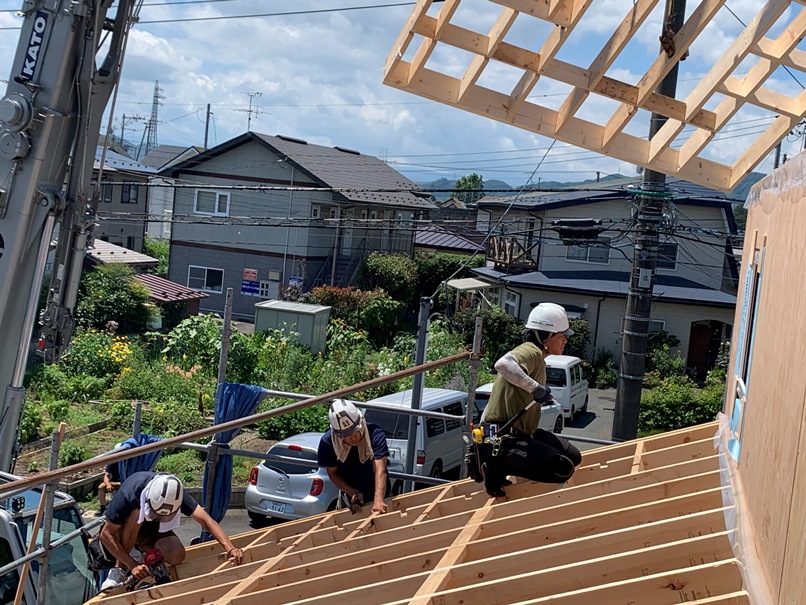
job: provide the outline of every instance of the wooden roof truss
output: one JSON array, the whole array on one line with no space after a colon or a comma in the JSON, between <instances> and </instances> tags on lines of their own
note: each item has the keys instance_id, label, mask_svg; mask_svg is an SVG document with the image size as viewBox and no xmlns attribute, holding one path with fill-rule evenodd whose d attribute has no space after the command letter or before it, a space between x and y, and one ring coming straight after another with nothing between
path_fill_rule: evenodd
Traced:
<instances>
[{"instance_id":1,"label":"wooden roof truss","mask_svg":"<svg viewBox=\"0 0 806 605\"><path fill-rule=\"evenodd\" d=\"M490 499L479 484L466 480L394 497L389 513L378 516L338 511L236 536L232 541L246 551L244 565L230 566L216 543L189 547L187 560L173 571L180 578L172 583L137 592L95 598L97 605L138 605L142 603L188 605L207 603L236 605L349 603L353 605L461 603L465 605L543 604L562 605L623 605L629 603L723 605L749 605L726 527L718 458L713 448L714 423L637 442L621 444L585 453L582 465L566 487L520 481L507 489L507 499Z\"/></svg>"},{"instance_id":2,"label":"wooden roof truss","mask_svg":"<svg viewBox=\"0 0 806 605\"><path fill-rule=\"evenodd\" d=\"M806 52L795 48L806 32L806 12L800 4L786 0L768 0L683 100L655 93L658 85L715 17L726 0L700 0L664 52L651 62L635 85L609 74L623 52L636 54L635 48L625 51L660 0L639 0L613 5L625 7L626 15L589 64L577 65L557 57L592 4L592 0L488 0L502 9L496 21L488 31L475 31L452 23L462 0L449 0L436 4L431 0L419 0L387 58L384 81L388 85L595 152L728 192L806 115L806 91L793 97L780 92L773 76L778 67L806 71ZM746 149L732 164L720 163L719 154L707 147L741 109L763 110L773 121ZM650 139L624 131L640 109L668 117L664 126ZM532 20L534 36L548 27L549 33L530 50L507 38L517 19ZM603 116L601 108L577 115L591 94L613 101L611 114ZM555 108L540 103L553 94L559 81L568 92L562 102ZM521 75L514 85L495 70L486 77L492 66L512 68ZM442 46L456 50L451 61L429 61ZM463 69L447 69L468 54ZM541 81L548 82L544 92L540 87ZM451 75L438 70L461 72ZM770 30L782 32L768 37ZM661 32L651 32L653 39Z\"/></svg>"}]
</instances>

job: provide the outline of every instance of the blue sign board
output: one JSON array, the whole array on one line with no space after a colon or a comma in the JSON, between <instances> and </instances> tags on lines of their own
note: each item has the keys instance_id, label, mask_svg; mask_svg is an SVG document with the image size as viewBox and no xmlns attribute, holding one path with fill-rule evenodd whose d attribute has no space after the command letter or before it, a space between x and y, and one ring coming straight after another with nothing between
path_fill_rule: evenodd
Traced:
<instances>
[{"instance_id":1,"label":"blue sign board","mask_svg":"<svg viewBox=\"0 0 806 605\"><path fill-rule=\"evenodd\" d=\"M246 295L255 296L259 296L260 283L259 281L251 280L243 280L241 288L241 294Z\"/></svg>"}]
</instances>

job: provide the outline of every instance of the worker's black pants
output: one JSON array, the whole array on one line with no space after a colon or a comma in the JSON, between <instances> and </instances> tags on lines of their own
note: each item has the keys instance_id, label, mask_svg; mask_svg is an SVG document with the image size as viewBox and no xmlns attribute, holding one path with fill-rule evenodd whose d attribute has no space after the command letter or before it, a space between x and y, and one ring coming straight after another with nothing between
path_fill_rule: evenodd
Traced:
<instances>
[{"instance_id":1,"label":"worker's black pants","mask_svg":"<svg viewBox=\"0 0 806 605\"><path fill-rule=\"evenodd\" d=\"M485 487L489 493L498 490L505 484L506 475L513 475L534 481L552 483L563 483L571 477L575 469L581 462L582 456L579 450L567 440L555 434L539 428L533 435L515 432L502 438L500 449L497 455L493 455L493 445L488 443L482 444L482 457L485 464Z\"/></svg>"}]
</instances>

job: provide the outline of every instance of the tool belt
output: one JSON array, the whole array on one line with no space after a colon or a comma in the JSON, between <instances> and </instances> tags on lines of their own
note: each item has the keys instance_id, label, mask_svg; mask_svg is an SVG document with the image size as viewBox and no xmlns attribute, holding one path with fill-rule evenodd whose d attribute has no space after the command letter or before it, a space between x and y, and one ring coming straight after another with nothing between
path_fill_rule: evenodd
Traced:
<instances>
[{"instance_id":1,"label":"tool belt","mask_svg":"<svg viewBox=\"0 0 806 605\"><path fill-rule=\"evenodd\" d=\"M479 445L486 445L490 446L490 453L494 458L502 454L502 445L505 441L513 436L513 434L510 423L503 424L499 423L484 422L474 429L472 433L474 442Z\"/></svg>"}]
</instances>

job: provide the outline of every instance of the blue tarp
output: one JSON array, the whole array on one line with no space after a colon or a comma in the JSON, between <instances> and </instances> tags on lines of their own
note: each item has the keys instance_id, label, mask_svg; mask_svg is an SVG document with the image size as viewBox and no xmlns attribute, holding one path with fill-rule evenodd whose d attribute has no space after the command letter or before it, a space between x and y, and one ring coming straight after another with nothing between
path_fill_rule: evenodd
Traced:
<instances>
[{"instance_id":1,"label":"blue tarp","mask_svg":"<svg viewBox=\"0 0 806 605\"><path fill-rule=\"evenodd\" d=\"M232 421L254 414L259 404L266 396L268 392L263 387L224 382L219 384L216 394L215 407L215 424ZM229 505L231 489L232 465L232 456L222 452L218 459L212 483L215 487L212 496L212 504L208 514L218 522L222 520ZM219 450L229 449L229 442L242 430L238 428L215 434L215 441L220 444ZM205 469L201 505L207 502L208 485L210 481L209 464ZM211 536L202 530L201 541L211 540Z\"/></svg>"},{"instance_id":2,"label":"blue tarp","mask_svg":"<svg viewBox=\"0 0 806 605\"><path fill-rule=\"evenodd\" d=\"M117 463L120 474L121 482L135 472L145 471L149 471L153 469L161 455L163 451L152 451ZM126 449L133 448L153 443L161 440L164 438L144 433L141 433L135 437L129 438L116 449Z\"/></svg>"}]
</instances>

